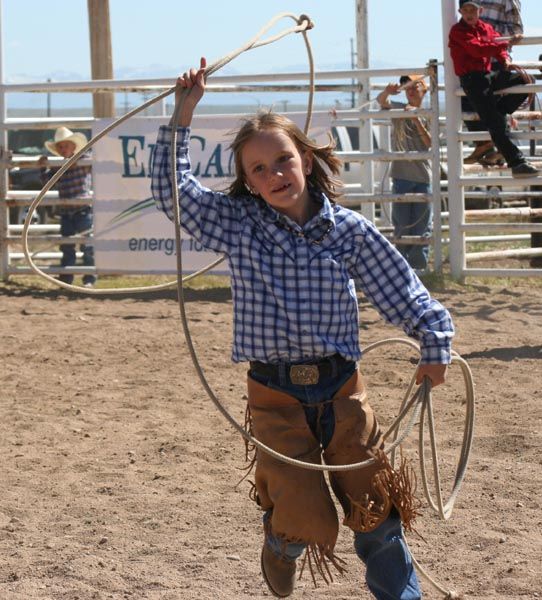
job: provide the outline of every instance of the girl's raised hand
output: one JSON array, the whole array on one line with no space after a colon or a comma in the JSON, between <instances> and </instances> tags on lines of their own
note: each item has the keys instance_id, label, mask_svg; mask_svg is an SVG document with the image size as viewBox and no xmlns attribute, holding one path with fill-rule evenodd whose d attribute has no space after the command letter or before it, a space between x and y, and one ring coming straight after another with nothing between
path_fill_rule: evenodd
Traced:
<instances>
[{"instance_id":1,"label":"girl's raised hand","mask_svg":"<svg viewBox=\"0 0 542 600\"><path fill-rule=\"evenodd\" d=\"M193 68L186 72L177 79L175 94L176 104L178 104L181 94L185 93L182 110L179 116L179 126L186 126L190 125L194 110L197 105L203 96L205 91L205 80L204 75L207 64L206 60L203 56L200 61L200 65L199 69Z\"/></svg>"}]
</instances>

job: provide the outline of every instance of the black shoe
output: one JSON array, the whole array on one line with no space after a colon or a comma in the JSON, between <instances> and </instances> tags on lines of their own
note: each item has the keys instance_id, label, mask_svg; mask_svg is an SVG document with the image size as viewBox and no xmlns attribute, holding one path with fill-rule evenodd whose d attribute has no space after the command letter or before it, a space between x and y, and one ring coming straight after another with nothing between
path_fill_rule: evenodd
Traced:
<instances>
[{"instance_id":1,"label":"black shoe","mask_svg":"<svg viewBox=\"0 0 542 600\"><path fill-rule=\"evenodd\" d=\"M73 281L74 277L72 276L62 274L55 278L59 281L70 285L74 284L73 283Z\"/></svg>"},{"instance_id":2,"label":"black shoe","mask_svg":"<svg viewBox=\"0 0 542 600\"><path fill-rule=\"evenodd\" d=\"M528 162L523 162L511 168L513 178L520 178L535 177L539 175L540 171Z\"/></svg>"}]
</instances>

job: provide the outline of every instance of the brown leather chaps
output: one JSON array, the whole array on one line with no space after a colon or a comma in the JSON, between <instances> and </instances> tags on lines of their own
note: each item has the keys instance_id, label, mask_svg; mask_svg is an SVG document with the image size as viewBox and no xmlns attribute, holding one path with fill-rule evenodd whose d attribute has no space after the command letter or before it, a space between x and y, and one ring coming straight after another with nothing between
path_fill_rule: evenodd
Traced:
<instances>
[{"instance_id":1,"label":"brown leather chaps","mask_svg":"<svg viewBox=\"0 0 542 600\"><path fill-rule=\"evenodd\" d=\"M324 450L308 426L301 402L287 394L267 387L248 377L248 403L251 430L257 439L273 449L287 456L311 463L320 464L323 458L327 465L354 464L375 457L376 463L364 468L329 473L330 485L344 512L343 523L355 531L367 532L374 529L386 519L393 504L397 508L407 529L416 513L416 506L413 494L413 474L404 462L398 472L392 469L383 451L384 445L381 432L374 414L366 399L366 392L361 375L357 370L332 399L335 418L334 436ZM274 536L288 542L305 543L324 556L332 557L338 534L338 516L323 472L289 465L257 449L255 479L257 501L263 510L272 511L268 523Z\"/></svg>"}]
</instances>

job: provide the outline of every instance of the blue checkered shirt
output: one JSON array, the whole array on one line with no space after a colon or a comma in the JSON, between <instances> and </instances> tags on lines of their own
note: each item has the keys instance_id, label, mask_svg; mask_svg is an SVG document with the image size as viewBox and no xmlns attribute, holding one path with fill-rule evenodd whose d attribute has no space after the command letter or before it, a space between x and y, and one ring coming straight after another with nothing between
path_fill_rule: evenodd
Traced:
<instances>
[{"instance_id":1,"label":"blue checkered shirt","mask_svg":"<svg viewBox=\"0 0 542 600\"><path fill-rule=\"evenodd\" d=\"M177 165L182 226L185 231L207 248L227 256L231 274L234 314L233 362L255 360L270 363L312 360L338 353L350 361L361 358L356 284L384 318L420 342L423 363L449 363L453 326L448 311L432 298L403 258L369 221L357 213L337 205L332 205L324 194L313 191L313 196L321 205L320 212L302 227L252 196L232 197L205 187L192 175L188 151L190 134L189 128L178 128ZM159 209L173 220L170 156L171 127L163 126L159 132L152 163L152 193Z\"/></svg>"}]
</instances>

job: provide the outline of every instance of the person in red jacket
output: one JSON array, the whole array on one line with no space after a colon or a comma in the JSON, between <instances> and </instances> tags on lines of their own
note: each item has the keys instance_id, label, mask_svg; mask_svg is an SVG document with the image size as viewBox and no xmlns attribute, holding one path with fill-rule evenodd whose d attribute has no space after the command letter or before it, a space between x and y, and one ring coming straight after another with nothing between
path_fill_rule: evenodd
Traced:
<instances>
[{"instance_id":1,"label":"person in red jacket","mask_svg":"<svg viewBox=\"0 0 542 600\"><path fill-rule=\"evenodd\" d=\"M510 139L507 114L513 114L526 98L528 94L507 94L496 96L495 91L524 83L522 75L512 72L515 68L508 53L509 47L521 40L521 34L515 35L507 42L497 42L499 34L492 26L480 19L482 8L478 2L469 0L459 0L459 12L463 18L450 29L449 44L455 72L468 99L483 123L487 128L496 147L504 157L514 177L531 177L539 174L539 170L526 161L521 151ZM491 71L491 59L497 60L504 67L499 72Z\"/></svg>"}]
</instances>

